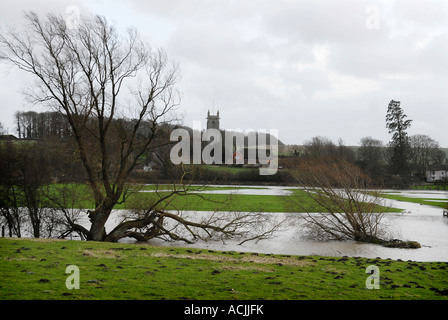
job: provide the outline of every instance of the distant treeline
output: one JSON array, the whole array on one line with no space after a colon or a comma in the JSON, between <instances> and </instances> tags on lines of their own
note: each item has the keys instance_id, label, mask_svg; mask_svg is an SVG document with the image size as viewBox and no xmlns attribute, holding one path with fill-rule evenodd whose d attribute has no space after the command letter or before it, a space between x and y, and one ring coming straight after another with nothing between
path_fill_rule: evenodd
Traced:
<instances>
[{"instance_id":1,"label":"distant treeline","mask_svg":"<svg viewBox=\"0 0 448 320\"><path fill-rule=\"evenodd\" d=\"M19 139L35 139L58 138L65 138L70 136L70 126L66 118L60 112L42 112L40 113L32 111L26 112L16 112L15 116L16 130Z\"/></svg>"},{"instance_id":2,"label":"distant treeline","mask_svg":"<svg viewBox=\"0 0 448 320\"><path fill-rule=\"evenodd\" d=\"M26 112L16 112L15 118L17 137L20 139L30 139L34 140L66 138L71 137L71 127L66 117L62 114L58 112L39 112L30 111ZM113 120L116 128L121 127L119 128L132 129L135 120L129 119L118 118ZM150 123L144 124L142 126L137 133L144 134L144 130L151 130L152 125ZM95 122L93 117L89 119L89 122Z\"/></svg>"},{"instance_id":3,"label":"distant treeline","mask_svg":"<svg viewBox=\"0 0 448 320\"><path fill-rule=\"evenodd\" d=\"M403 188L408 186L413 183L420 183L426 180L426 171L432 166L438 166L442 168L448 168L447 163L447 154L443 151L438 142L426 135L418 134L409 137L409 145L404 160L409 170L407 174L398 175L393 171L394 147L390 144L385 144L380 140L369 137L365 137L360 140L360 146L356 148L345 146L341 139L337 144L325 137L314 137L306 142L302 145L292 149L293 157L299 161L303 159L341 158L350 162L358 166L376 182L380 186L392 188ZM289 164L292 162L283 160L279 163L285 162Z\"/></svg>"},{"instance_id":4,"label":"distant treeline","mask_svg":"<svg viewBox=\"0 0 448 320\"><path fill-rule=\"evenodd\" d=\"M365 137L360 140L360 147L354 148L345 145L341 139L337 144L325 137L314 137L290 152L288 156L280 155L279 162L281 171L272 177L260 177L257 170L243 170L239 172L231 172L224 170L211 170L206 167L197 170L201 179L219 182L263 182L294 183L294 178L287 173L287 169L294 167L300 159L342 158L358 166L376 182L381 186L395 188L405 187L410 184L425 181L425 173L428 168L435 165L445 167L447 163L446 154L440 147L439 143L426 135L418 134L409 137L409 147L405 160L409 168L409 173L398 175L393 172L393 147L371 137ZM50 176L55 177L59 180L74 180L78 181L84 179L75 146L71 141L71 128L66 118L58 112L17 112L15 116L18 139L38 140L40 145L45 145L46 153L52 168ZM140 165L135 168L140 169L146 166L150 166L152 179L171 179L176 172L176 168L170 163L170 150L172 145L177 142L170 142L170 133L176 126L169 124L163 124L160 129L160 133L154 142L156 147L142 156ZM113 120L113 128L117 136L120 132L132 130L136 120L119 118ZM153 128L151 123L142 124L136 134L144 137ZM247 157L248 137L244 135L244 149L239 151L246 160ZM267 138L262 139L268 146L273 137L267 134ZM93 118L90 124L86 124L86 128L96 128ZM184 127L190 134L190 139L193 139L193 129ZM143 172L137 172L134 177L138 180ZM113 154L119 146L109 148ZM210 143L202 140L201 148ZM191 154L193 151L193 142L190 140ZM223 141L223 155L225 155L225 141ZM223 140L225 139L225 131L221 131ZM115 141L111 138L110 143L115 145ZM283 145L279 140L278 145Z\"/></svg>"}]
</instances>

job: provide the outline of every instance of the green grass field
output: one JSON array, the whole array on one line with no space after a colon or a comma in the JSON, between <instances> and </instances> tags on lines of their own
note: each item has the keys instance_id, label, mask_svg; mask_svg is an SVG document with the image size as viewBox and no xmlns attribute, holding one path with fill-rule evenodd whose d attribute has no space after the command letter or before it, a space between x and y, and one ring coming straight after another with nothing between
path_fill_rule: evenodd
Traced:
<instances>
[{"instance_id":1,"label":"green grass field","mask_svg":"<svg viewBox=\"0 0 448 320\"><path fill-rule=\"evenodd\" d=\"M200 197L193 195L176 197L167 205L167 209L195 210L196 211L229 211L252 212L324 212L327 210L316 203L302 190L295 190L293 195L289 196L269 195L240 195L236 194L231 196L218 194L207 194ZM390 212L398 212L402 209L381 207L381 209ZM297 197L294 202L290 197Z\"/></svg>"},{"instance_id":2,"label":"green grass field","mask_svg":"<svg viewBox=\"0 0 448 320\"><path fill-rule=\"evenodd\" d=\"M294 208L292 208L288 196L266 195L218 194L200 194L193 191L186 195L176 195L162 203L161 207L171 210L215 211L229 211L252 212L294 212ZM158 195L154 193L141 193L135 196L134 200L138 199L143 202L148 203L152 203L157 200L159 196L165 196L168 192L163 192ZM124 209L132 207L132 200L120 207Z\"/></svg>"},{"instance_id":3,"label":"green grass field","mask_svg":"<svg viewBox=\"0 0 448 320\"><path fill-rule=\"evenodd\" d=\"M0 243L0 300L29 300L33 299L52 300L159 300L163 299L236 300L341 300L429 300L448 299L448 262L415 262L360 258L276 255L239 252L221 252L208 250L129 244L52 240L1 238ZM380 288L370 290L366 288L366 268L370 265L378 266L380 273ZM79 267L79 289L68 289L65 282L72 274L65 269L70 265Z\"/></svg>"},{"instance_id":4,"label":"green grass field","mask_svg":"<svg viewBox=\"0 0 448 320\"><path fill-rule=\"evenodd\" d=\"M250 189L263 189L262 187L228 186L189 186L187 192L174 195L168 199L160 203L158 207L170 210L213 211L265 212L324 212L325 209L315 203L303 190L291 189L292 195L255 195L239 194L237 190ZM159 199L169 194L172 189L172 185L136 185L129 187L135 191L126 202L116 205L114 209L130 209L136 206L141 205L148 207ZM83 194L75 204L75 207L90 208L94 208L94 202L86 185L77 185ZM235 191L228 194L223 194L203 193L197 191L213 191L215 190L222 190ZM387 212L400 212L402 209L391 208L387 208ZM56 184L49 187L56 190L63 186ZM139 192L142 191L156 191L158 192Z\"/></svg>"}]
</instances>

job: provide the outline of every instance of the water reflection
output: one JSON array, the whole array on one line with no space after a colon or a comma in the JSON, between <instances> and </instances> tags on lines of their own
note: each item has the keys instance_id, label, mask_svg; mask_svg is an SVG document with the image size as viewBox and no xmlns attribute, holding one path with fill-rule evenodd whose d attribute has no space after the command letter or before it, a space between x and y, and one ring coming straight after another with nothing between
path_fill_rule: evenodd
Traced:
<instances>
[{"instance_id":1,"label":"water reflection","mask_svg":"<svg viewBox=\"0 0 448 320\"><path fill-rule=\"evenodd\" d=\"M259 241L258 243L250 242L238 245L238 241L212 242L199 242L192 244L166 242L161 240L151 240L149 244L165 246L178 246L200 248L212 250L237 251L281 254L298 255L348 256L354 257L357 256L371 258L385 258L420 261L448 261L448 223L440 217L415 217L411 215L399 217L395 215L388 218L391 225L395 227L397 233L402 235L397 237L404 240L415 240L422 244L422 248L418 249L407 249L387 248L382 246L352 241L331 241L325 242L311 241L303 238L299 231L292 227L282 232L272 239Z\"/></svg>"}]
</instances>

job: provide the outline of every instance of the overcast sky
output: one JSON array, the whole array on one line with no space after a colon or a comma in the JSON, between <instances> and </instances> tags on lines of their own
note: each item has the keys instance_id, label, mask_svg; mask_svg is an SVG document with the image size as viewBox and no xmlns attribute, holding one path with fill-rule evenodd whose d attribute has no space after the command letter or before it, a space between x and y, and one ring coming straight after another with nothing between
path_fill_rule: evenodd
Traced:
<instances>
[{"instance_id":1,"label":"overcast sky","mask_svg":"<svg viewBox=\"0 0 448 320\"><path fill-rule=\"evenodd\" d=\"M183 96L181 109L185 125L192 126L194 121L201 121L204 127L207 110L220 112L222 129L278 129L278 138L287 144L301 144L315 136L324 136L336 142L341 139L348 145L358 145L361 138L371 136L386 143L391 140L384 123L389 100L399 100L405 112L413 122L408 134L425 134L436 140L444 147L448 146L448 0L400 0L392 1L364 0L146 0L117 1L105 0L41 0L16 0L0 2L0 24L23 24L23 10L33 10L40 14L50 11L69 17L77 11L83 14L101 14L124 30L130 26L135 26L152 47L164 49L170 58L180 65L182 77L179 88ZM28 83L28 78L19 71L0 65L0 122L15 135L13 116L17 110L40 110L26 104L20 91Z\"/></svg>"}]
</instances>

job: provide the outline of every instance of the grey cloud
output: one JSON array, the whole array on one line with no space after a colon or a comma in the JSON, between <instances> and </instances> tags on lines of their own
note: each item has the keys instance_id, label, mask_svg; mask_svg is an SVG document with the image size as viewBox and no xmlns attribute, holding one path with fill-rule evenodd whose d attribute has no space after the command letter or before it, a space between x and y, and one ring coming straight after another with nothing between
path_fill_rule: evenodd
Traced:
<instances>
[{"instance_id":1,"label":"grey cloud","mask_svg":"<svg viewBox=\"0 0 448 320\"><path fill-rule=\"evenodd\" d=\"M266 31L274 35L287 38L292 42L297 41L303 41L313 43L349 43L370 41L370 38L377 35L374 33L369 33L366 24L367 15L366 10L371 2L365 1L348 0L338 1L324 1L283 1L273 10L267 13L265 17L266 25Z\"/></svg>"},{"instance_id":2,"label":"grey cloud","mask_svg":"<svg viewBox=\"0 0 448 320\"><path fill-rule=\"evenodd\" d=\"M414 121L413 133L427 134L437 140L444 146L448 146L447 136L442 127L446 125L446 112L448 68L448 2L444 0L301 0L188 0L134 0L126 2L128 18L134 13L140 18L125 23L136 23L139 30L165 49L169 56L180 64L182 75L180 86L184 98L182 103L186 124L191 125L193 120L204 120L207 109L220 108L223 128L279 128L280 139L288 143L300 143L316 135L327 136L336 142L340 136L347 144L356 144L364 136L372 136L386 141L389 137L384 126L384 118L388 102L392 99L401 100L405 110ZM21 0L10 5L1 4L0 19L8 15L13 22L22 17L22 10L31 9L43 13L51 9L64 14L67 5L78 4L83 13L94 7L98 12L114 12L114 2L82 2L73 0L59 1L30 1ZM377 29L366 28L369 5L379 10L379 24ZM1 91L7 101L13 101L12 93Z\"/></svg>"}]
</instances>

